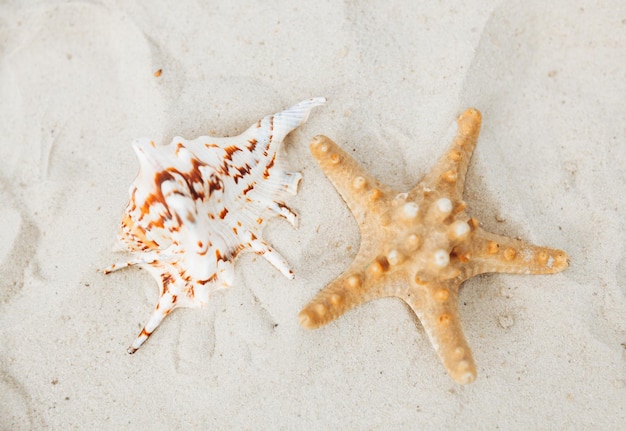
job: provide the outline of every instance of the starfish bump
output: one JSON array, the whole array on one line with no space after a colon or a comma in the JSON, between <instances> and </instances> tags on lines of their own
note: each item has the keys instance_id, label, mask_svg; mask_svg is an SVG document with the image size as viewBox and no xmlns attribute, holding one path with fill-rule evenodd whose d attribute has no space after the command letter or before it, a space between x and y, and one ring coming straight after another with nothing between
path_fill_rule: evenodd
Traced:
<instances>
[{"instance_id":1,"label":"starfish bump","mask_svg":"<svg viewBox=\"0 0 626 431\"><path fill-rule=\"evenodd\" d=\"M491 272L523 274L547 274L559 272L568 267L569 259L564 251L531 245L519 240L491 233L482 229L476 219L469 216L462 198L466 173L480 131L481 115L477 109L468 109L457 120L457 133L449 150L415 188L403 194L379 182L330 139L321 135L313 138L310 147L313 155L345 201L359 224L361 235L361 244L358 254L348 269L325 288L300 312L299 321L306 328L317 328L337 318L349 310L372 299L393 296L403 299L417 315L449 375L460 384L470 383L476 379L476 366L461 326L457 302L459 286L466 280L476 275Z\"/></svg>"}]
</instances>

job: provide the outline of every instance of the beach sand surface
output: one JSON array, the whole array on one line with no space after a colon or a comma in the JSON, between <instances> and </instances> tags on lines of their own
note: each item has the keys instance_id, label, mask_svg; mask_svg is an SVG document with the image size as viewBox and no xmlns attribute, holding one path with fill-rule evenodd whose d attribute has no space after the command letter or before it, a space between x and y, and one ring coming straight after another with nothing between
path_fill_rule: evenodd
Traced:
<instances>
[{"instance_id":1,"label":"beach sand surface","mask_svg":"<svg viewBox=\"0 0 626 431\"><path fill-rule=\"evenodd\" d=\"M626 421L626 2L512 1L421 2L405 1L292 2L283 0L226 2L106 1L5 1L0 4L0 330L0 430L335 429L339 430L494 429L620 429ZM458 115L471 106L483 112L483 128L467 176L465 196L469 211L487 230L567 251L572 263L564 273L544 276L485 274L464 283L458 300L463 326L478 367L477 381L462 387L447 375L417 318L401 300L392 298L373 301L312 332L299 326L297 314L316 293L346 269L358 250L360 238L355 219L308 151L310 138L322 133L332 138L379 180L401 191L412 188L448 148L447 131ZM304 175L298 195L286 202L300 215L298 230L282 219L272 219L262 234L289 262L297 278L288 281L264 259L247 253L237 260L234 286L215 293L206 309L176 309L134 356L125 353L157 302L158 286L147 272L132 268L106 276L100 270L128 255L113 251L118 228L138 164L130 142L143 136L165 145L175 136L235 136L265 115L318 95L329 99L286 139L278 155L287 167Z\"/></svg>"}]
</instances>

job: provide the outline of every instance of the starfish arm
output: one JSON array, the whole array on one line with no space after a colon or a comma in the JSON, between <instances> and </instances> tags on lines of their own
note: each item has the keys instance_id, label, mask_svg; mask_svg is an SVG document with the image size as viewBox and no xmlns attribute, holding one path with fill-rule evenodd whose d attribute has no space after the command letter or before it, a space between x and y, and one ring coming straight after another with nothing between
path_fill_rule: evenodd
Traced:
<instances>
[{"instance_id":1,"label":"starfish arm","mask_svg":"<svg viewBox=\"0 0 626 431\"><path fill-rule=\"evenodd\" d=\"M536 246L516 239L491 233L478 228L476 232L470 253L470 259L467 266L470 272L464 275L468 278L478 274L491 272L521 274L551 274L565 270L569 265L569 256L562 250Z\"/></svg>"},{"instance_id":2,"label":"starfish arm","mask_svg":"<svg viewBox=\"0 0 626 431\"><path fill-rule=\"evenodd\" d=\"M424 290L423 287L410 289L402 297L415 313L421 322L433 346L450 376L461 385L473 382L476 377L476 368L472 354L463 332L458 309L456 288L450 288L444 284L440 285L428 284Z\"/></svg>"},{"instance_id":3,"label":"starfish arm","mask_svg":"<svg viewBox=\"0 0 626 431\"><path fill-rule=\"evenodd\" d=\"M314 329L322 326L339 317L350 310L377 297L388 296L381 293L378 288L384 286L380 279L384 277L379 266L364 253L359 253L351 265L345 272L330 283L315 296L302 310L299 314L299 321L302 326L308 329ZM363 271L367 266L367 271Z\"/></svg>"},{"instance_id":4,"label":"starfish arm","mask_svg":"<svg viewBox=\"0 0 626 431\"><path fill-rule=\"evenodd\" d=\"M376 211L376 203L381 197L391 194L392 190L379 182L364 169L349 155L327 136L319 135L312 139L310 146L310 151L334 186L342 197L360 225L364 219L366 214Z\"/></svg>"},{"instance_id":5,"label":"starfish arm","mask_svg":"<svg viewBox=\"0 0 626 431\"><path fill-rule=\"evenodd\" d=\"M474 108L470 108L461 114L456 121L456 134L454 139L446 154L444 154L416 188L416 190L430 189L446 193L460 201L462 197L465 179L471 157L477 142L481 124L481 113Z\"/></svg>"}]
</instances>

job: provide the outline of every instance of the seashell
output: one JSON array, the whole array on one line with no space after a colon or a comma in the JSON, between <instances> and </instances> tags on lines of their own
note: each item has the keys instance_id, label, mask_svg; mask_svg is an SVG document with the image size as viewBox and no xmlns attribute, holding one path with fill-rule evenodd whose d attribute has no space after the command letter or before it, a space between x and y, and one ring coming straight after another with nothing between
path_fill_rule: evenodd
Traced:
<instances>
[{"instance_id":1,"label":"seashell","mask_svg":"<svg viewBox=\"0 0 626 431\"><path fill-rule=\"evenodd\" d=\"M149 139L138 139L132 144L140 164L139 172L129 190L130 200L125 210L118 237L121 244L133 254L134 258L108 267L105 273L136 265L149 271L160 285L160 298L147 323L127 351L133 354L148 338L170 312L177 307L205 307L212 292L232 285L234 277L234 261L242 252L251 251L262 256L290 279L294 276L285 259L262 239L261 230L267 219L275 215L283 217L297 228L296 214L283 202L287 196L296 194L302 174L283 170L277 158L277 152L285 136L307 119L312 108L324 104L326 98L311 98L281 112L264 117L238 137L214 137L202 136L190 141L176 136L168 146L158 146Z\"/></svg>"}]
</instances>

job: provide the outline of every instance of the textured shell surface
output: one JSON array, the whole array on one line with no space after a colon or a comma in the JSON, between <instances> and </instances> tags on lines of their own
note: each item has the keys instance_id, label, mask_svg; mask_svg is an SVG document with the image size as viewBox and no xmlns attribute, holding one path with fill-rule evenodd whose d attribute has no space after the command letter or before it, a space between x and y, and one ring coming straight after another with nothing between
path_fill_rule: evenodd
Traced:
<instances>
[{"instance_id":1,"label":"textured shell surface","mask_svg":"<svg viewBox=\"0 0 626 431\"><path fill-rule=\"evenodd\" d=\"M285 136L306 121L312 108L325 103L325 98L318 97L303 101L281 112L264 117L239 136L231 137L214 137L202 136L190 141L176 136L169 145L160 146L148 139L135 140L133 146L139 161L139 173L129 189L130 199L125 210L118 237L121 244L132 253L133 258L106 268L105 273L136 265L149 271L158 282L160 289L159 300L149 320L127 351L132 354L141 346L169 313L177 307L204 307L213 291L231 286L234 278L234 261L241 252L249 251L261 255L287 277L294 276L285 259L262 239L261 231L266 220L273 215L282 216L297 228L296 214L283 202L286 197L296 194L301 174L284 170L276 155Z\"/></svg>"}]
</instances>

